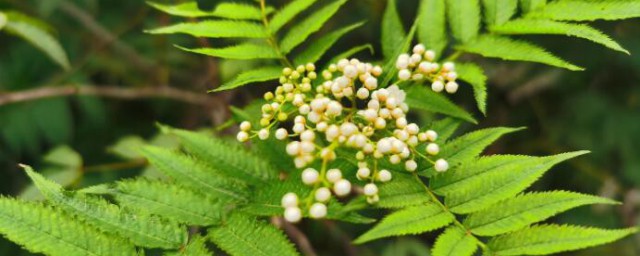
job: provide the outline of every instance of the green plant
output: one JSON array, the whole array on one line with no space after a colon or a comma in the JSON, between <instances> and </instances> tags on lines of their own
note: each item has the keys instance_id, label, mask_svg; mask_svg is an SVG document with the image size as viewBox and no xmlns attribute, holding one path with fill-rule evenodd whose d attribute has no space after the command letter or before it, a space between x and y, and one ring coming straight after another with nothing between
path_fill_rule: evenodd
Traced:
<instances>
[{"instance_id":1,"label":"green plant","mask_svg":"<svg viewBox=\"0 0 640 256\"><path fill-rule=\"evenodd\" d=\"M574 70L581 69L528 42L510 39L503 34L564 34L586 38L620 51L625 51L612 40L584 24L565 23L556 20L583 21L597 19L620 19L640 16L637 1L521 1L521 17L513 19L518 3L514 1L482 1L483 16L479 1L422 1L414 23L406 33L392 0L388 2L382 25L382 62L367 63L348 57L367 46L357 47L335 57L320 68L315 64L343 35L363 24L358 23L327 33L299 52L294 51L335 14L346 1L341 0L322 5L312 0L296 0L277 12L262 1L259 6L224 2L211 11L198 10L195 1L173 6L151 4L156 8L177 16L219 18L211 21L184 23L148 31L155 34L185 33L200 37L240 38L240 44L222 48L183 49L193 52L229 59L263 60L266 65L242 73L216 90L228 90L252 83L279 79L280 85L262 101L258 100L243 109L233 109L236 121L241 122L237 139L244 141L254 137L251 152L224 140L201 133L161 126L161 131L179 138L181 151L152 146L143 147L143 154L167 179L151 180L138 178L69 192L25 166L35 185L48 200L43 204L5 198L0 199L0 232L31 251L57 255L132 255L141 253L141 248L157 248L186 255L210 255L205 243L210 242L232 255L297 255L296 249L276 227L265 222L266 218L284 215L286 220L295 222L306 216L364 224L375 221L357 212L370 207L392 210L378 223L354 241L358 244L385 237L422 233L443 228L432 249L433 255L473 255L479 248L487 255L547 254L584 248L614 241L634 232L635 228L608 230L568 225L536 224L561 212L587 204L617 204L609 199L563 191L522 192L554 165L585 153L581 151L542 157L511 155L479 156L485 148L503 135L520 130L516 128L487 128L450 139L463 121L475 123L473 116L438 92L456 93L458 79L471 84L480 112L486 113L486 78L479 66L469 62L458 62L458 57L465 52L510 60L533 61ZM409 109L448 116L440 119L429 116L418 125L407 122ZM312 14L296 23L291 21L306 8L314 8ZM443 55L447 50L448 26L454 39L450 55ZM353 195L350 201L331 198L330 185L337 196ZM364 197L356 195L351 184L362 186ZM412 48L413 54L407 55L416 33L420 44ZM292 119L293 133L275 127L289 124ZM300 141L284 142L290 137L300 137ZM187 232L187 227L200 227L194 232ZM296 156L292 162L285 154Z\"/></svg>"}]
</instances>

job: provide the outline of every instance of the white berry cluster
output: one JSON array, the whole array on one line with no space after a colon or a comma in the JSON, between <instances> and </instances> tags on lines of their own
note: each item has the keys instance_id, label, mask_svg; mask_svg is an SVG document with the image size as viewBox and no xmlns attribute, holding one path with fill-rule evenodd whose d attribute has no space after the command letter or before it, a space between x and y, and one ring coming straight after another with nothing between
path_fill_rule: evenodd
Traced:
<instances>
[{"instance_id":1,"label":"white berry cluster","mask_svg":"<svg viewBox=\"0 0 640 256\"><path fill-rule=\"evenodd\" d=\"M251 125L247 122L241 123L237 138L240 142L256 136L263 140L269 139L272 127L278 140L290 140L286 147L286 153L292 157L297 168L304 169L301 174L302 182L313 188L312 193L302 200L294 193L287 193L282 199L282 205L285 209L285 220L292 222L298 222L303 216L302 208L308 209L308 215L313 218L324 218L327 213L327 204L333 195L340 197L348 196L352 191L352 184L348 177L343 176L342 170L330 166L340 152L355 152L355 156L342 156L356 158L358 162L357 179L366 182L362 190L369 203L375 203L379 200L377 183L383 183L392 180L392 175L389 170L378 168L380 161L387 161L407 171L412 172L418 169L417 157L421 157L432 163L437 171L445 171L449 168L445 159L430 160L441 151L436 143L437 133L431 130L422 132L417 124L408 122L406 115L409 109L405 101L405 92L395 85L379 89L378 78L383 72L381 67L362 62L356 59L342 59L336 64L332 64L321 73L325 81L312 88L311 84L317 77L314 64L301 65L294 70L286 67L274 94L267 92L264 97L268 102L262 108L261 130L251 132ZM293 118L291 129L273 128Z\"/></svg>"},{"instance_id":2,"label":"white berry cluster","mask_svg":"<svg viewBox=\"0 0 640 256\"><path fill-rule=\"evenodd\" d=\"M424 45L420 44L414 46L413 50L413 54L401 54L396 61L396 67L398 70L398 78L402 81L412 80L419 81L427 80L431 82L431 87L433 91L438 92L445 91L452 94L458 90L458 85L456 81L457 77L454 63L450 62L446 62L441 65L434 61L436 56L434 51L430 50L426 50Z\"/></svg>"}]
</instances>

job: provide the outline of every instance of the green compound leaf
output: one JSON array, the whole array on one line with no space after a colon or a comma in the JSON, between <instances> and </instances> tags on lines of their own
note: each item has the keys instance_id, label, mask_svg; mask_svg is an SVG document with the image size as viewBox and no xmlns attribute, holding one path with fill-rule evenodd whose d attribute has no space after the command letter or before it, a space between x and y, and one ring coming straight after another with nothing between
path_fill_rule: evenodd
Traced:
<instances>
[{"instance_id":1,"label":"green compound leaf","mask_svg":"<svg viewBox=\"0 0 640 256\"><path fill-rule=\"evenodd\" d=\"M442 52L447 45L448 37L447 39L446 16L446 6L444 1L440 0L421 0L418 12L419 12L417 34L419 42L424 44L427 49L433 50L436 54L436 58L439 58Z\"/></svg>"},{"instance_id":2,"label":"green compound leaf","mask_svg":"<svg viewBox=\"0 0 640 256\"><path fill-rule=\"evenodd\" d=\"M458 75L459 79L469 83L473 88L475 100L476 100L478 109L486 116L486 111L487 91L486 84L487 78L482 68L475 64L471 63L456 63L456 72Z\"/></svg>"},{"instance_id":3,"label":"green compound leaf","mask_svg":"<svg viewBox=\"0 0 640 256\"><path fill-rule=\"evenodd\" d=\"M623 48L616 42L598 30L584 24L576 24L557 21L548 20L518 19L496 26L491 27L490 30L498 34L516 35L523 34L551 34L572 36L589 40L607 47L611 49L629 54L629 52Z\"/></svg>"},{"instance_id":4,"label":"green compound leaf","mask_svg":"<svg viewBox=\"0 0 640 256\"><path fill-rule=\"evenodd\" d=\"M483 5L484 9L484 15L485 23L489 25L499 25L509 21L516 12L518 4L517 0L482 0Z\"/></svg>"},{"instance_id":5,"label":"green compound leaf","mask_svg":"<svg viewBox=\"0 0 640 256\"><path fill-rule=\"evenodd\" d=\"M269 24L269 28L272 33L275 33L281 29L285 24L289 22L297 15L301 12L305 10L310 6L318 0L293 0L281 10L275 13L272 18Z\"/></svg>"},{"instance_id":6,"label":"green compound leaf","mask_svg":"<svg viewBox=\"0 0 640 256\"><path fill-rule=\"evenodd\" d=\"M294 63L301 65L308 63L314 63L322 57L341 37L364 24L364 22L360 22L355 24L336 30L325 35L314 42L310 45L301 53L295 58Z\"/></svg>"},{"instance_id":7,"label":"green compound leaf","mask_svg":"<svg viewBox=\"0 0 640 256\"><path fill-rule=\"evenodd\" d=\"M472 256L477 249L477 244L475 238L464 230L462 230L456 226L450 226L437 238L432 251L432 256Z\"/></svg>"},{"instance_id":8,"label":"green compound leaf","mask_svg":"<svg viewBox=\"0 0 640 256\"><path fill-rule=\"evenodd\" d=\"M166 256L211 256L215 254L209 251L206 245L207 239L199 235L194 235L190 240L186 247L177 252L172 252L163 254Z\"/></svg>"},{"instance_id":9,"label":"green compound leaf","mask_svg":"<svg viewBox=\"0 0 640 256\"><path fill-rule=\"evenodd\" d=\"M520 5L521 9L525 14L530 12L535 11L542 8L546 5L547 0L520 0Z\"/></svg>"},{"instance_id":10,"label":"green compound leaf","mask_svg":"<svg viewBox=\"0 0 640 256\"><path fill-rule=\"evenodd\" d=\"M434 230L445 226L454 220L454 216L447 212L444 212L442 208L435 204L431 203L426 205L408 207L388 215L379 223L371 229L356 239L353 243L360 244L373 240L385 237L406 235L411 234L418 234Z\"/></svg>"},{"instance_id":11,"label":"green compound leaf","mask_svg":"<svg viewBox=\"0 0 640 256\"><path fill-rule=\"evenodd\" d=\"M219 247L231 255L244 256L268 256L277 255L282 256L299 255L293 246L280 230L270 224L257 220L253 217L246 216L241 214L234 214L220 226L209 229L209 238Z\"/></svg>"},{"instance_id":12,"label":"green compound leaf","mask_svg":"<svg viewBox=\"0 0 640 256\"><path fill-rule=\"evenodd\" d=\"M638 230L635 228L612 230L566 225L539 225L517 231L494 238L489 241L488 247L494 255L508 256L513 255L544 255L567 251L575 250L609 243L634 233Z\"/></svg>"},{"instance_id":13,"label":"green compound leaf","mask_svg":"<svg viewBox=\"0 0 640 256\"><path fill-rule=\"evenodd\" d=\"M293 26L283 38L280 44L280 49L284 54L288 53L303 42L312 34L320 29L339 9L348 0L338 0L316 11L307 18Z\"/></svg>"},{"instance_id":14,"label":"green compound leaf","mask_svg":"<svg viewBox=\"0 0 640 256\"><path fill-rule=\"evenodd\" d=\"M197 37L220 38L265 38L269 36L265 31L264 27L259 23L244 21L216 20L207 20L207 21L184 23L180 23L164 27L154 29L146 31L147 33L154 34L178 34L176 33L188 34Z\"/></svg>"},{"instance_id":15,"label":"green compound leaf","mask_svg":"<svg viewBox=\"0 0 640 256\"><path fill-rule=\"evenodd\" d=\"M228 59L242 59L246 60L251 59L277 59L281 57L278 54L272 47L265 45L250 43L242 43L240 44L223 48L206 48L192 49L186 48L179 46L175 46L178 48L185 51L210 56Z\"/></svg>"},{"instance_id":16,"label":"green compound leaf","mask_svg":"<svg viewBox=\"0 0 640 256\"><path fill-rule=\"evenodd\" d=\"M41 192L47 199L60 208L88 224L94 226L104 232L112 234L116 234L129 240L136 245L152 248L159 248L172 249L180 247L187 239L186 227L152 216L140 214L134 214L123 210L116 205L112 204L101 198L79 193L73 193L64 191L61 186L46 179L42 176L31 169L31 167L24 166L27 173Z\"/></svg>"},{"instance_id":17,"label":"green compound leaf","mask_svg":"<svg viewBox=\"0 0 640 256\"><path fill-rule=\"evenodd\" d=\"M38 203L28 202L4 197L0 197L0 233L10 240L21 245L27 250L34 253L41 253L54 256L82 255L105 256L115 255L124 256L133 256L138 255L133 245L121 239L107 235L78 221L60 210Z\"/></svg>"},{"instance_id":18,"label":"green compound leaf","mask_svg":"<svg viewBox=\"0 0 640 256\"><path fill-rule=\"evenodd\" d=\"M432 91L430 87L414 85L406 89L407 95L406 102L411 108L415 108L426 111L443 114L461 119L473 123L478 123L469 113L452 102L447 98L441 94Z\"/></svg>"},{"instance_id":19,"label":"green compound leaf","mask_svg":"<svg viewBox=\"0 0 640 256\"><path fill-rule=\"evenodd\" d=\"M404 39L406 36L406 32L403 25L398 13L397 8L397 4L395 0L388 0L386 8L382 18L381 39L382 52L385 60L389 60L395 57L395 53L397 49L402 47Z\"/></svg>"},{"instance_id":20,"label":"green compound leaf","mask_svg":"<svg viewBox=\"0 0 640 256\"><path fill-rule=\"evenodd\" d=\"M447 8L447 15L450 27L454 38L460 42L465 43L469 42L477 36L480 29L481 12L480 7L479 0L446 0Z\"/></svg>"},{"instance_id":21,"label":"green compound leaf","mask_svg":"<svg viewBox=\"0 0 640 256\"><path fill-rule=\"evenodd\" d=\"M529 193L505 200L486 209L470 215L465 219L464 224L474 234L486 236L493 236L517 230L525 227L529 225L543 220L573 208L585 205L594 204L618 204L615 201L605 198L572 192L562 191L552 191L550 192L539 192Z\"/></svg>"},{"instance_id":22,"label":"green compound leaf","mask_svg":"<svg viewBox=\"0 0 640 256\"><path fill-rule=\"evenodd\" d=\"M550 2L543 8L536 9L538 10L530 13L525 17L558 20L583 21L604 20L613 20L626 19L640 17L640 2L633 0L592 0L588 1L578 0L559 0Z\"/></svg>"},{"instance_id":23,"label":"green compound leaf","mask_svg":"<svg viewBox=\"0 0 640 256\"><path fill-rule=\"evenodd\" d=\"M393 176L392 181L379 185L379 193L380 201L374 206L382 208L402 208L410 206L421 205L429 202L430 200L423 187L412 175L399 172L393 172Z\"/></svg>"},{"instance_id":24,"label":"green compound leaf","mask_svg":"<svg viewBox=\"0 0 640 256\"><path fill-rule=\"evenodd\" d=\"M490 35L483 35L466 44L457 46L456 49L467 52L481 55L487 57L498 58L506 60L536 62L558 67L565 68L574 71L583 70L583 68L574 65L559 58L540 47L524 41L515 40L505 37ZM499 45L501 47L495 47Z\"/></svg>"},{"instance_id":25,"label":"green compound leaf","mask_svg":"<svg viewBox=\"0 0 640 256\"><path fill-rule=\"evenodd\" d=\"M227 82L218 88L211 91L214 92L223 91L236 88L250 83L261 82L278 79L282 73L282 67L276 66L268 66L250 70L242 73L238 75L232 80Z\"/></svg>"},{"instance_id":26,"label":"green compound leaf","mask_svg":"<svg viewBox=\"0 0 640 256\"><path fill-rule=\"evenodd\" d=\"M165 13L175 16L195 18L206 17L214 17L230 19L241 19L260 20L262 17L261 9L256 6L244 4L228 2L223 2L219 4L211 11L203 11L199 9L196 1L187 1L182 3L172 5L150 2L146 2L151 6L156 9ZM273 12L273 8L268 8L267 13Z\"/></svg>"},{"instance_id":27,"label":"green compound leaf","mask_svg":"<svg viewBox=\"0 0 640 256\"><path fill-rule=\"evenodd\" d=\"M329 63L336 63L341 59L349 58L350 57L357 53L368 49L371 55L375 54L374 53L374 49L372 45L370 44L366 44L362 45L356 46L348 50L337 55L328 62Z\"/></svg>"}]
</instances>

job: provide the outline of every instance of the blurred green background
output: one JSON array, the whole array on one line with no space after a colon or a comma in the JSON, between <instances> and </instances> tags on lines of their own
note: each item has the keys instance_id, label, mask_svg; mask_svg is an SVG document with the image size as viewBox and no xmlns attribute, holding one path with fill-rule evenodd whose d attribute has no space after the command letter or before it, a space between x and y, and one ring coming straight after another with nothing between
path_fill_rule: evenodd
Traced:
<instances>
[{"instance_id":1,"label":"blurred green background","mask_svg":"<svg viewBox=\"0 0 640 256\"><path fill-rule=\"evenodd\" d=\"M221 42L194 39L186 36L153 36L143 33L144 29L166 25L178 20L153 10L142 1L110 0L0 0L0 10L16 10L40 19L49 24L71 59L72 69L64 71L31 45L15 37L0 32L0 98L45 88L57 91L72 87L100 88L100 95L51 97L0 105L0 191L3 195L37 198L37 192L30 190L26 176L17 163L33 164L51 177L70 187L81 187L140 174L154 175L131 149L144 141L166 145L176 144L169 138L156 137L156 122L192 129L218 127L230 117L228 105L243 106L258 94L254 89L264 90L274 87L267 84L224 93L206 94L206 90L214 88L240 71L260 64L217 60L179 51L172 45L199 46L217 45ZM527 37L562 57L586 68L584 72L573 72L536 64L488 60L469 55L461 58L481 63L489 77L488 118L474 112L480 122L479 126L465 125L463 131L492 126L524 126L528 129L502 139L489 149L487 153L543 155L582 149L592 150L590 154L560 165L534 185L533 189L557 190L564 189L600 195L622 201L624 205L584 207L562 214L551 221L613 228L638 225L640 192L640 19L617 22L598 22L592 25L609 34L631 53L631 57L581 40L549 36ZM423 255L426 249L413 238L395 239L392 243L376 242L365 247L351 248L345 240L361 232L363 227L326 223L303 226L321 254L340 255L348 252L360 255ZM372 0L351 0L327 26L326 31L354 21L367 20L367 25L339 41L334 51L340 52L354 46L370 42L379 50L380 21L386 1ZM617 243L565 255L640 255L640 234ZM415 15L417 0L402 0L399 7L407 25ZM471 88L464 88L453 99L471 111L475 111ZM28 255L3 238L0 242L0 255ZM380 54L361 53L362 59L376 59ZM432 244L434 236L424 235L416 238ZM160 93L168 88L174 96L168 97ZM268 1L276 7L287 1ZM339 246L322 246L331 243Z\"/></svg>"}]
</instances>

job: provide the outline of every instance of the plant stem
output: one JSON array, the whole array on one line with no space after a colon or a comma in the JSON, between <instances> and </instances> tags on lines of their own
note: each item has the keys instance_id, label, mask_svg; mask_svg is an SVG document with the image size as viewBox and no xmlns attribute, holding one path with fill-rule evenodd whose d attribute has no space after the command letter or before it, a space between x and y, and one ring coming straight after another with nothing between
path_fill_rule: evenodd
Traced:
<instances>
[{"instance_id":1,"label":"plant stem","mask_svg":"<svg viewBox=\"0 0 640 256\"><path fill-rule=\"evenodd\" d=\"M266 12L266 5L265 0L260 0L260 4L262 17L262 21L265 28L266 33L268 34L268 38L267 40L269 44L273 47L279 56L281 61L283 65L293 68L293 65L286 56L287 55L283 54L280 48L276 38L274 34L270 31L269 27L269 23Z\"/></svg>"}]
</instances>

